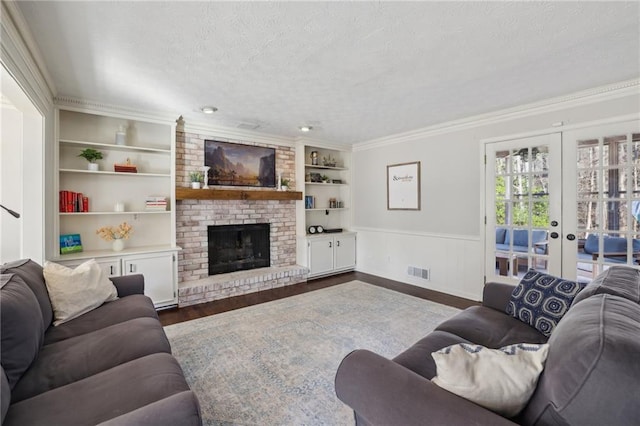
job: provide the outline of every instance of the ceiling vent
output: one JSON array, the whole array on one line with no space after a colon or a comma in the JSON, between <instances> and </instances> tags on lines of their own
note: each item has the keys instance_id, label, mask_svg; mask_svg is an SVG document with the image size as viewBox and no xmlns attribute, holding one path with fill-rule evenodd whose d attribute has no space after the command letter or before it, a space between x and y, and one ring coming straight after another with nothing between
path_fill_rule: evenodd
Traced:
<instances>
[{"instance_id":1,"label":"ceiling vent","mask_svg":"<svg viewBox=\"0 0 640 426\"><path fill-rule=\"evenodd\" d=\"M259 128L260 126L260 124L241 123L237 126L237 127L241 129L250 130L255 130Z\"/></svg>"}]
</instances>

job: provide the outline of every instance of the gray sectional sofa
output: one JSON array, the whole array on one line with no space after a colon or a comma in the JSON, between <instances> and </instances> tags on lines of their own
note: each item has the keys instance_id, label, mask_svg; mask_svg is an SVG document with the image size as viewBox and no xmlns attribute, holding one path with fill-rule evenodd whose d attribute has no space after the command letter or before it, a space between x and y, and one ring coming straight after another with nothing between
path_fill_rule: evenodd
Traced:
<instances>
[{"instance_id":1,"label":"gray sectional sofa","mask_svg":"<svg viewBox=\"0 0 640 426\"><path fill-rule=\"evenodd\" d=\"M354 410L357 425L501 425L506 424L541 425L631 425L640 423L639 385L640 378L640 271L629 267L615 266L602 273L580 292L548 338L536 329L505 313L513 291L513 286L489 282L485 287L482 305L469 308L441 324L431 333L391 360L365 350L357 350L345 357L337 371L335 385L337 396ZM451 345L465 342L496 348L517 343L549 343L548 357L533 394L525 408L513 418L506 418L443 389L430 381L437 373L432 353Z\"/></svg>"},{"instance_id":2,"label":"gray sectional sofa","mask_svg":"<svg viewBox=\"0 0 640 426\"><path fill-rule=\"evenodd\" d=\"M144 279L139 275L111 278L120 297L57 327L52 325L53 315L41 266L29 259L2 265L0 298L1 354L1 425L21 425L202 425L198 400L187 384L180 366L172 355L169 343L150 299L143 295Z\"/></svg>"}]
</instances>

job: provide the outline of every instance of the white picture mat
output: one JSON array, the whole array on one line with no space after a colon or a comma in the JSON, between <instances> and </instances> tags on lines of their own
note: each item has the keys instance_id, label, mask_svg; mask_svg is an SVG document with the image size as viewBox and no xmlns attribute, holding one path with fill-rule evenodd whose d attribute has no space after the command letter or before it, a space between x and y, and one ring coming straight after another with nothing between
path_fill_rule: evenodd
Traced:
<instances>
[{"instance_id":1,"label":"white picture mat","mask_svg":"<svg viewBox=\"0 0 640 426\"><path fill-rule=\"evenodd\" d=\"M387 166L387 188L388 210L420 210L420 162L415 162L411 163L407 163L391 165Z\"/></svg>"}]
</instances>

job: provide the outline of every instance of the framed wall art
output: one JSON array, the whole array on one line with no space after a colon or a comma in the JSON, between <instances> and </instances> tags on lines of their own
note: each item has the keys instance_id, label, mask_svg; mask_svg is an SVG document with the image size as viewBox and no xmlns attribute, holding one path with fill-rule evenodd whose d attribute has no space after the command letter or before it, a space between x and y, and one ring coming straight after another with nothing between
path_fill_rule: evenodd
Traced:
<instances>
[{"instance_id":1,"label":"framed wall art","mask_svg":"<svg viewBox=\"0 0 640 426\"><path fill-rule=\"evenodd\" d=\"M274 148L255 146L210 140L204 140L205 166L211 167L206 178L209 185L243 186L276 187L275 162L276 153Z\"/></svg>"},{"instance_id":2,"label":"framed wall art","mask_svg":"<svg viewBox=\"0 0 640 426\"><path fill-rule=\"evenodd\" d=\"M387 210L421 210L420 187L420 162L412 162L390 165L387 166Z\"/></svg>"}]
</instances>

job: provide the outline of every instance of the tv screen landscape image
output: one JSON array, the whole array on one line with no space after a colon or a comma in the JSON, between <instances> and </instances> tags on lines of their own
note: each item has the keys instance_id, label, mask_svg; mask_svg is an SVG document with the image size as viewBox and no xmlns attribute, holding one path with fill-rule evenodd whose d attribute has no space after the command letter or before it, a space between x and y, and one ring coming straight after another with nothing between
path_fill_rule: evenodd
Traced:
<instances>
[{"instance_id":1,"label":"tv screen landscape image","mask_svg":"<svg viewBox=\"0 0 640 426\"><path fill-rule=\"evenodd\" d=\"M205 140L205 165L210 167L207 178L209 185L234 186L276 187L275 163L275 149L262 147L210 140Z\"/></svg>"}]
</instances>

